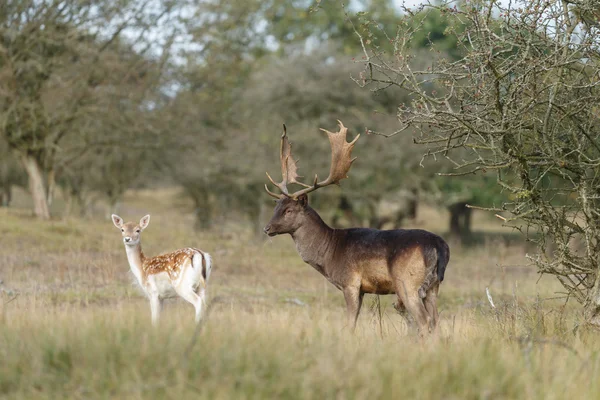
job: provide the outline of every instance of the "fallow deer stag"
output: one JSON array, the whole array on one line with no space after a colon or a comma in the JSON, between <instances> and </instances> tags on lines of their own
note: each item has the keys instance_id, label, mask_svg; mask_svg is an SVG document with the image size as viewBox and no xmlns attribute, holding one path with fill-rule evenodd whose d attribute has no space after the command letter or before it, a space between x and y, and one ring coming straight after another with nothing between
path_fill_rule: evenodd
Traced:
<instances>
[{"instance_id":1,"label":"fallow deer stag","mask_svg":"<svg viewBox=\"0 0 600 400\"><path fill-rule=\"evenodd\" d=\"M150 215L144 216L138 224L132 222L124 223L123 219L117 215L112 214L113 223L121 232L131 270L139 284L150 300L152 323L157 325L163 299L180 296L195 307L195 319L198 323L202 316L203 307L206 303L206 286L211 273L212 261L209 254L195 248L183 248L173 252L153 257L146 257L142 251L141 242L141 232L148 227Z\"/></svg>"},{"instance_id":2,"label":"fallow deer stag","mask_svg":"<svg viewBox=\"0 0 600 400\"><path fill-rule=\"evenodd\" d=\"M283 181L276 183L267 172L267 176L282 194L272 193L265 184L267 193L277 199L273 217L263 230L269 235L290 234L302 259L323 275L335 286L343 292L352 329L355 327L365 293L380 294L396 294L398 300L397 307L405 307L413 317L421 335L436 329L438 321L437 296L449 259L449 249L447 243L440 237L428 231L415 229L378 230L365 228L331 229L308 204L308 193L329 185L337 184L345 178L354 160L350 155L359 135L351 142L346 142L347 128L339 121L339 131L335 133L322 129L328 136L331 147L331 162L329 176L321 182L316 175L311 186L298 181L297 165L291 154L291 145L287 138L285 125L281 140L280 157ZM290 183L304 187L292 194L288 190Z\"/></svg>"}]
</instances>

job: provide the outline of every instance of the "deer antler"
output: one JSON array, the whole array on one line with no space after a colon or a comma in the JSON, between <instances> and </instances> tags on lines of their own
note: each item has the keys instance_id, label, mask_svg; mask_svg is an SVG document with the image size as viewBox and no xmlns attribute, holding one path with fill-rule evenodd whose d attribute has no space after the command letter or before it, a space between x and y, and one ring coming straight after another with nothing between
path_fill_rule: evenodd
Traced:
<instances>
[{"instance_id":1,"label":"deer antler","mask_svg":"<svg viewBox=\"0 0 600 400\"><path fill-rule=\"evenodd\" d=\"M356 158L351 158L351 153L354 146L360 135L359 133L352 142L346 142L346 138L348 129L338 119L339 128L339 132L331 132L321 128L323 132L327 133L331 147L331 163L329 175L324 181L319 182L316 174L312 186L307 185L296 180L298 178L296 165L291 155L291 147L286 137L285 124L284 127L284 133L282 137L282 146L281 153L283 182L279 184L275 183L271 177L267 174L271 182L275 185L282 191L283 195L278 195L270 191L265 184L265 188L270 195L276 198L280 198L284 196L296 199L300 196L311 192L319 188L333 184L338 184L342 179L347 178L348 172ZM296 183L306 187L290 195L287 189L287 183Z\"/></svg>"},{"instance_id":2,"label":"deer antler","mask_svg":"<svg viewBox=\"0 0 600 400\"><path fill-rule=\"evenodd\" d=\"M282 195L277 195L269 190L265 183L265 188L268 194L276 198L281 198L283 196L291 197L289 195L287 185L295 183L307 187L308 186L296 180L300 177L297 172L296 160L294 160L291 151L291 144L287 137L287 130L285 124L283 126L283 133L281 137L280 153L280 157L282 176L283 180L277 184L267 172L266 174L268 178L282 193Z\"/></svg>"}]
</instances>

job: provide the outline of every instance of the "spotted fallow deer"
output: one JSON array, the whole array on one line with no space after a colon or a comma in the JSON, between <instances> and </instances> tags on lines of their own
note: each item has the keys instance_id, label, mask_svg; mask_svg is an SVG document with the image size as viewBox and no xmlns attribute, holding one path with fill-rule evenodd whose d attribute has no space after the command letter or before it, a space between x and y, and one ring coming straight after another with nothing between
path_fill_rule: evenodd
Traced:
<instances>
[{"instance_id":1,"label":"spotted fallow deer","mask_svg":"<svg viewBox=\"0 0 600 400\"><path fill-rule=\"evenodd\" d=\"M131 222L124 223L123 219L113 213L112 218L114 224L121 232L130 268L138 283L150 300L152 323L157 325L163 299L180 296L195 307L195 319L198 323L202 316L203 307L206 303L206 287L211 271L212 260L209 254L195 248L183 248L173 252L153 257L146 257L142 251L141 242L141 232L148 227L150 215L144 216L138 224Z\"/></svg>"},{"instance_id":2,"label":"spotted fallow deer","mask_svg":"<svg viewBox=\"0 0 600 400\"><path fill-rule=\"evenodd\" d=\"M331 147L331 162L329 176L323 181L319 181L316 175L312 184L308 185L298 181L297 165L291 154L291 145L287 138L285 125L281 140L280 157L283 181L276 183L267 172L270 182L278 188L281 194L274 193L265 185L267 193L277 199L273 217L263 230L269 235L290 234L302 259L323 275L344 294L350 326L354 330L365 293L380 294L396 294L398 300L397 307L405 307L415 320L421 335L436 329L438 321L437 296L449 259L449 247L442 238L428 231L415 229L378 230L365 228L331 229L308 204L308 193L329 185L337 184L345 178L355 158L351 158L351 152L360 134L351 142L346 142L347 128L339 121L339 131L335 133L322 129L328 136ZM288 192L289 184L296 184L304 187L293 193Z\"/></svg>"}]
</instances>

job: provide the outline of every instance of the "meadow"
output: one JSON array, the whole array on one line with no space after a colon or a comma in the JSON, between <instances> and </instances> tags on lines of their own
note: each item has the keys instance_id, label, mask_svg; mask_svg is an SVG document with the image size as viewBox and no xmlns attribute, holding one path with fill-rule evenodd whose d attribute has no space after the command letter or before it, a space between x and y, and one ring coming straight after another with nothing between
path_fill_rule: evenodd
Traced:
<instances>
[{"instance_id":1,"label":"meadow","mask_svg":"<svg viewBox=\"0 0 600 400\"><path fill-rule=\"evenodd\" d=\"M118 213L128 221L152 214L150 226L143 234L143 248L149 256L186 246L196 246L212 254L215 266L209 284L210 312L199 330L195 329L192 306L181 300L166 301L158 329L151 328L149 304L133 283L119 233L102 213L87 219L71 217L42 223L32 217L24 194L17 194L16 208L0 208L0 359L0 398L15 399L125 399L170 398L251 399L265 398L298 399L370 399L383 398L436 399L522 399L600 398L598 337L580 326L581 316L577 305L560 297L560 287L551 277L539 276L524 255L534 250L488 215L476 212L474 224L479 244L471 247L452 246L450 262L440 292L440 336L420 341L409 323L392 308L393 296L366 296L356 333L352 334L345 328L343 296L297 255L291 237L264 238L232 215L209 231L196 232L190 205L182 201L177 189L128 191ZM444 235L447 217L444 212L423 206L414 225ZM487 299L486 287L492 293L495 309Z\"/></svg>"}]
</instances>

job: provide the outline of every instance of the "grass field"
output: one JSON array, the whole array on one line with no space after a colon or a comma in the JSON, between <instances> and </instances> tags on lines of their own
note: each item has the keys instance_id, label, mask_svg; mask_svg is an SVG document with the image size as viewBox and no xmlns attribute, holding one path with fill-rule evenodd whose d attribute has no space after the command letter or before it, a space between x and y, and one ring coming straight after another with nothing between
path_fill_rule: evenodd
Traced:
<instances>
[{"instance_id":1,"label":"grass field","mask_svg":"<svg viewBox=\"0 0 600 400\"><path fill-rule=\"evenodd\" d=\"M145 253L152 255L186 246L196 246L211 253L215 261L209 289L210 313L198 336L194 335L193 306L177 299L166 303L158 329L151 328L148 302L133 284L119 234L108 218L53 220L44 224L34 220L25 208L0 209L0 278L5 282L0 292L0 397L10 399L115 398L119 399L166 398L254 399L258 398L343 399L407 398L412 399L533 399L600 398L598 337L577 328L580 317L577 305L556 298L561 288L549 277L540 278L524 258L528 248L518 241L506 242L499 223L477 213L475 223L482 246L451 249L451 259L440 294L441 332L438 339L420 340L391 305L393 296L367 296L355 335L344 329L343 296L297 255L291 237L260 238L243 224L230 221L208 232L194 232L189 206L177 198L177 190L129 192L120 213L126 220L136 220L149 211L152 220L142 239ZM446 216L425 207L416 225L443 234ZM484 291L489 287L497 308L492 309ZM26 198L17 204L27 207Z\"/></svg>"}]
</instances>

